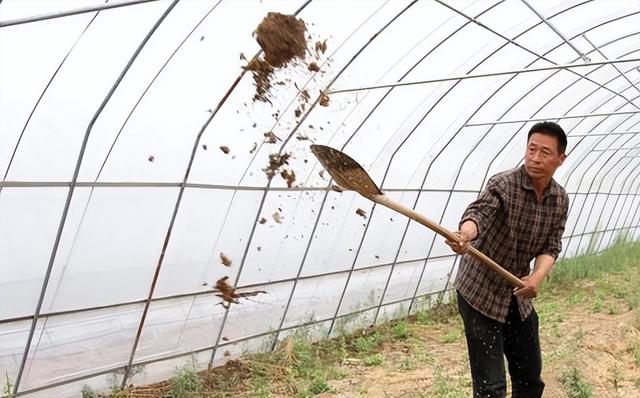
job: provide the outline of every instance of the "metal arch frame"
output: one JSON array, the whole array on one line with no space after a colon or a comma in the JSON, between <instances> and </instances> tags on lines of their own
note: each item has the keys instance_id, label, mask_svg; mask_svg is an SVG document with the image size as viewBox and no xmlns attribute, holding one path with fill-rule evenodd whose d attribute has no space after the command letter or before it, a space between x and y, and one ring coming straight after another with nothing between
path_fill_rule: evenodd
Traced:
<instances>
[{"instance_id":1,"label":"metal arch frame","mask_svg":"<svg viewBox=\"0 0 640 398\"><path fill-rule=\"evenodd\" d=\"M47 91L69 56L83 37L100 13L97 12L82 31L76 40L61 61L38 98L25 122L21 132L16 143L5 172L1 182L4 183L8 175L14 159L26 130L31 120L31 119ZM3 185L0 185L0 196L2 192Z\"/></svg>"},{"instance_id":2,"label":"metal arch frame","mask_svg":"<svg viewBox=\"0 0 640 398\"><path fill-rule=\"evenodd\" d=\"M517 134L517 132L512 135L512 136L504 145L498 152L496 156L503 152L515 137ZM494 156L494 158L489 164L483 178L482 184L483 186L488 176L489 171L496 158ZM593 91L584 97L583 98L583 99L597 92L598 90L599 89L594 89ZM567 113L571 111L571 109L575 108L580 102L576 102L567 112ZM578 141L578 143L574 145L574 147L578 145L582 142L584 138L583 138ZM543 106L543 107L548 105L551 101L551 100L547 101ZM573 171L572 169L567 180L568 181ZM617 41L618 40L615 40L608 43L607 44L607 45ZM580 80L576 80L573 84L577 83ZM613 99L613 95L607 102ZM631 14L629 15L635 15L635 13ZM620 109L621 107L617 108ZM542 109L541 107L539 110ZM599 124L602 123L601 121Z\"/></svg>"},{"instance_id":3,"label":"metal arch frame","mask_svg":"<svg viewBox=\"0 0 640 398\"><path fill-rule=\"evenodd\" d=\"M211 7L185 37L162 65L134 104L121 126L113 140L111 147L110 147L94 180L84 206L80 220L73 236L70 250L70 254L74 250L80 230L85 221L86 216L93 197L96 185L116 143L129 120L148 91L168 64L191 36L210 14L215 10L222 0L217 0L217 2ZM67 258L62 266L61 274L60 278L63 278L67 268L69 259ZM52 300L54 301L58 292L58 287L56 287ZM176 187L181 187L180 183L173 185Z\"/></svg>"},{"instance_id":4,"label":"metal arch frame","mask_svg":"<svg viewBox=\"0 0 640 398\"><path fill-rule=\"evenodd\" d=\"M578 54L580 58L587 62L589 59L586 54L582 52L565 37L557 28L534 7L526 0L521 0L522 4L523 3L537 16L554 32L568 45Z\"/></svg>"},{"instance_id":5,"label":"metal arch frame","mask_svg":"<svg viewBox=\"0 0 640 398\"><path fill-rule=\"evenodd\" d=\"M399 13L394 16L377 31L352 57L329 82L326 86L323 92L327 91L352 63L386 28L392 24L405 12L410 8L417 3L417 0L411 0ZM255 221L249 236L233 286L237 285L241 275L245 262L247 253L254 235L258 219L263 208L272 180L270 178L266 186L256 213ZM321 96L319 95L305 112L301 118L283 141L276 153L280 155L287 144L320 101ZM219 345L226 322L230 308L227 308L224 313L223 319L212 350L212 354L209 363L209 367L213 366L217 349Z\"/></svg>"},{"instance_id":6,"label":"metal arch frame","mask_svg":"<svg viewBox=\"0 0 640 398\"><path fill-rule=\"evenodd\" d=\"M615 226L619 225L620 218L628 200L630 195L626 194L623 202L620 208L620 211L617 216L616 221L612 224ZM638 177L637 175L632 181L629 187L629 191L630 191ZM611 218L609 218L606 225L605 224L605 229L609 228L611 222ZM610 246L612 242L613 234L605 246L606 247ZM623 190L627 182L628 176L621 186L621 190ZM616 202L614 205L614 210L617 206L617 202L619 201L620 196L616 196ZM633 201L635 200L635 196L631 195L634 199L633 199L629 206L629 210L633 205ZM598 248L602 247L602 241ZM612 183L612 190L614 185ZM626 223L626 216L625 221ZM612 213L613 216L613 210Z\"/></svg>"},{"instance_id":7,"label":"metal arch frame","mask_svg":"<svg viewBox=\"0 0 640 398\"><path fill-rule=\"evenodd\" d=\"M43 281L41 290L28 337L26 342L23 356L14 383L13 393L17 394L23 373L29 353L34 333L38 322L39 314L41 309L62 234L75 188L75 182L77 179L84 154L90 134L97 119L104 109L126 74L149 39L175 6L179 0L174 0L166 9L141 42L120 74L92 118L84 135L66 200L64 209L62 213L55 240Z\"/></svg>"},{"instance_id":8,"label":"metal arch frame","mask_svg":"<svg viewBox=\"0 0 640 398\"><path fill-rule=\"evenodd\" d=\"M114 4L106 4L95 6L82 8L61 12L45 14L10 20L0 21L0 28L5 27L40 21L75 15L92 12L129 6L145 3L154 2L159 0L131 0L125 2Z\"/></svg>"},{"instance_id":9,"label":"metal arch frame","mask_svg":"<svg viewBox=\"0 0 640 398\"><path fill-rule=\"evenodd\" d=\"M520 44L496 31L482 23L470 17L461 11L449 5L441 0L433 0L448 8L462 16L472 21L479 26L508 42L540 59L547 61L554 65L558 65L552 61L541 56L534 51ZM611 92L616 95L620 96L628 102L631 102L625 97L613 90L601 85L597 82L587 78L583 75L570 69L566 70L590 82L602 87L604 89ZM545 55L551 53L548 50ZM517 37L521 36L520 33Z\"/></svg>"},{"instance_id":10,"label":"metal arch frame","mask_svg":"<svg viewBox=\"0 0 640 398\"><path fill-rule=\"evenodd\" d=\"M350 278L355 269L355 266L367 233L369 224L377 208L377 204L374 203L361 238L352 263L349 276L346 282L334 314L334 319L338 316L344 296L349 286ZM384 173L380 186L384 186L388 172L392 162L400 148L408 139L431 111L458 83L457 81L453 87L449 88L432 106L418 122L416 126L408 133L398 148L397 147L390 158ZM449 39L470 24L470 22L466 22L448 35L428 51L420 60L403 75L402 78L406 76L432 53ZM343 150L354 137L370 116L395 88L390 86L389 90L380 100L341 148ZM387 288L396 265L392 264L380 301L373 320L374 325L377 320L379 308L385 297ZM478 15L481 15L499 5L504 1L498 1L487 8ZM409 222L408 220L402 238L398 245L398 252L400 251L408 226ZM335 321L331 322L327 335L330 336L334 327ZM419 193L413 206L415 209L419 195ZM397 261L397 253L394 259L395 264Z\"/></svg>"},{"instance_id":11,"label":"metal arch frame","mask_svg":"<svg viewBox=\"0 0 640 398\"><path fill-rule=\"evenodd\" d=\"M498 153L498 154L502 152L507 146L512 139L517 135L517 130L514 134ZM455 266L455 261L454 264L450 273L449 274L449 278L445 286L445 291L447 287L448 287L450 279L452 275L452 272ZM491 166L491 165L495 159L495 157L494 156L494 160L491 161L488 167L483 180L483 184L484 184L484 180L485 178L486 180L486 173L487 175L489 170ZM447 206L450 199L450 195L448 201L447 199L447 204L445 205L445 209L442 214L440 218L440 222L441 222L444 216L446 210L446 206ZM435 236L432 241L431 246L428 253L430 254L433 247L435 240ZM423 268L423 272L420 277L419 282L419 284L421 283L423 274L426 267L426 261L425 264ZM574 84L581 80L579 79L572 83L569 87ZM472 152L476 149L474 148L469 152L467 156L469 156L471 152ZM547 104L543 105L539 110L540 110L550 102L549 100ZM418 285L416 289L416 295L420 286ZM611 21L615 21L619 19L625 17L620 17L613 20ZM499 87L494 94L498 92L502 87ZM514 103L504 114L515 105L515 103ZM605 24L609 22L605 22L597 26L601 26ZM480 139L480 140L484 139L488 132ZM556 49L554 48L553 48L546 53L548 53ZM588 31L589 31L594 28L593 27L587 30ZM628 14L631 15L635 15L635 13L631 13L633 14ZM422 182L426 181L426 176L425 174L425 180ZM594 92L595 92L599 89L595 89ZM429 171L430 170L427 170L427 175ZM523 95L523 97L521 99L525 97ZM594 71L589 72L590 73ZM544 81L547 79L543 80ZM519 99L518 102L520 101Z\"/></svg>"},{"instance_id":12,"label":"metal arch frame","mask_svg":"<svg viewBox=\"0 0 640 398\"><path fill-rule=\"evenodd\" d=\"M621 63L638 62L640 58L632 59L621 59L602 61L597 61L581 64L569 63L571 64L559 64L552 66L531 68L508 70L493 72L489 72L474 74L467 74L455 76L451 76L421 80L405 82L388 83L377 85L331 90L326 94L339 94L373 90L396 87L402 87L427 84L448 82L451 81L455 82L463 80L518 74L522 74L560 70L567 70L577 68L585 68L593 66L612 65Z\"/></svg>"},{"instance_id":13,"label":"metal arch frame","mask_svg":"<svg viewBox=\"0 0 640 398\"><path fill-rule=\"evenodd\" d=\"M592 179L588 191L591 191L599 175L602 173L603 175L598 184L597 190L601 189L604 182L608 175L615 170L616 166L621 163L624 159L624 157L620 157L605 173L604 171L604 166L598 170ZM596 195L592 204L590 208L586 219L589 220L592 214L595 207L595 203L598 196ZM616 153L612 154L605 162L606 165L617 155L617 150ZM605 200L602 211L604 211L609 196L605 195ZM582 236L578 242L578 248L582 247ZM594 230L598 228L597 226L601 219L599 216ZM582 213L583 206L578 214L578 220ZM585 232L587 228L587 224L586 221L583 232ZM583 204L586 202L589 195L588 193ZM625 151L627 154L632 150L629 149ZM631 164L629 161L625 168ZM618 178L620 175L619 173L614 180ZM636 136L632 136L630 139L636 138Z\"/></svg>"},{"instance_id":14,"label":"metal arch frame","mask_svg":"<svg viewBox=\"0 0 640 398\"><path fill-rule=\"evenodd\" d=\"M427 262L426 260L419 278L419 281L415 291L414 296L417 295L426 267ZM430 170L431 166L435 160L435 159L436 158L432 159L428 168L426 172L425 177L423 181L421 186L423 186L426 180L428 174ZM440 221L441 223L445 213L445 212L451 197L451 195L450 194L445 205L445 209L440 217ZM494 95L505 86L511 79L509 79L509 81L505 82L500 88L496 89L496 90L492 96L487 98L487 100L485 100L485 103ZM445 146L436 156L437 157L441 154L448 145L455 137L457 133L456 133ZM429 254L430 254L433 248L433 246L435 242L435 236L432 240L428 253ZM509 111L512 107L516 105L516 103L525 98L526 94L522 96L520 100L519 100L510 107L504 114ZM481 137L479 142L485 138L488 134L490 130L488 131L487 131L483 137ZM449 278L445 286L445 291L449 283L449 280L451 276L451 271L449 274ZM475 150L475 146L467 155L467 157ZM547 54L552 51L556 49L554 48L553 48L546 53ZM466 125L464 126L458 130L458 133L460 132ZM528 30L526 31L521 33L520 35L521 35L527 32ZM466 17L471 21L473 20L473 19ZM477 108L480 109L484 104ZM549 77L547 79L543 79L543 81L546 81ZM535 60L531 62L532 65ZM411 311L411 308L409 308L409 311ZM454 268L455 266L455 261L454 263ZM519 37L519 36L516 36L516 38ZM511 78L513 79L515 76ZM477 143L476 146L477 148ZM457 181L457 176L456 179Z\"/></svg>"},{"instance_id":15,"label":"metal arch frame","mask_svg":"<svg viewBox=\"0 0 640 398\"><path fill-rule=\"evenodd\" d=\"M123 371L125 366L118 366L65 380L34 388L17 393L16 396L21 396L72 383L98 376ZM201 348L168 356L141 361L133 365L139 366L151 364L195 354L211 350L214 346L207 346ZM218 348L236 344L254 339L268 336L273 334L271 330L237 339L223 342L219 344ZM292 330L328 322L333 318L323 318L325 319L315 320L283 328L283 330ZM343 318L373 310L377 306L372 306L363 308L347 314L338 315L338 318ZM410 301L411 298L404 298L386 303L383 306L388 306ZM435 296L439 292L433 292L418 296L418 298ZM629 226L621 229L636 229L640 228L640 224ZM603 233L620 230L614 229L612 230L602 230L594 231L594 233Z\"/></svg>"},{"instance_id":16,"label":"metal arch frame","mask_svg":"<svg viewBox=\"0 0 640 398\"><path fill-rule=\"evenodd\" d=\"M185 189L185 185L189 177L191 169L199 143L201 137L205 130L231 94L247 71L243 70L222 98L215 109L199 131L193 145L192 151L178 195L169 227L168 227L163 246L154 274L143 312L134 341L122 381L121 388L125 387L135 355L136 350L140 339L148 311L151 301L164 259L164 255L169 242L174 223L180 206ZM305 0L294 14L297 15L313 0ZM226 318L227 309L220 327L220 332L222 332ZM254 230L257 222L258 213L254 222ZM255 59L262 51L258 51L254 57ZM242 264L237 274L240 275ZM265 196L267 190L265 188Z\"/></svg>"},{"instance_id":17,"label":"metal arch frame","mask_svg":"<svg viewBox=\"0 0 640 398\"><path fill-rule=\"evenodd\" d=\"M566 176L567 183L569 182L574 173L578 167L578 162L576 162L575 165L569 172ZM593 167L599 159L603 156L605 152L601 152L591 163L587 168ZM588 194L581 206L577 219L579 219L589 194ZM580 177L577 190L579 190L584 180L584 174ZM631 119L631 116L622 120L615 128L619 127L621 125ZM581 163L588 156L588 152L582 156L579 161ZM597 145L603 141L606 137L602 137L593 145ZM574 204L572 200L569 211L573 210ZM574 233L577 226L577 221L572 230L572 234ZM634 138L634 136L630 136L625 143ZM598 125L603 124L606 118L598 123ZM571 243L571 239L567 242L567 248ZM575 146L579 145L584 140L580 140ZM605 165L612 157L610 156L605 162ZM635 123L631 128L636 126L639 123ZM592 184L591 186L588 191L591 190ZM612 143L608 144L612 146ZM619 138L615 139L618 140Z\"/></svg>"},{"instance_id":18,"label":"metal arch frame","mask_svg":"<svg viewBox=\"0 0 640 398\"><path fill-rule=\"evenodd\" d=\"M594 49L596 51L605 59L608 60L609 58L602 52L600 48L593 43L586 35L587 34L582 34L583 39L589 43ZM640 88L639 88L634 84L631 81L626 74L624 74L613 62L612 67L616 69L621 76L628 82L633 85L636 90L636 91L640 92Z\"/></svg>"},{"instance_id":19,"label":"metal arch frame","mask_svg":"<svg viewBox=\"0 0 640 398\"><path fill-rule=\"evenodd\" d=\"M620 200L620 196L616 196L616 198L611 209L608 220L604 228L605 230L609 228L610 222L616 212ZM595 226L599 225L605 212L606 207L611 195L607 193ZM632 174L640 168L640 163L639 163L629 171L622 182L621 188L623 189ZM612 191L617 181L621 176L621 172L629 167L633 161L639 160L640 158L635 158L617 174L612 181L610 191ZM620 213L624 208L628 197L626 194L620 210ZM608 175L603 177L599 186L601 187ZM602 238L598 244L598 251L603 243ZM590 211L591 213L596 204L594 199L594 205ZM611 242L611 238L608 243L605 248L609 246ZM609 171L613 173L613 168ZM616 223L612 224L615 228ZM579 242L578 247L582 246ZM586 228L586 222L585 224L585 230Z\"/></svg>"}]
</instances>

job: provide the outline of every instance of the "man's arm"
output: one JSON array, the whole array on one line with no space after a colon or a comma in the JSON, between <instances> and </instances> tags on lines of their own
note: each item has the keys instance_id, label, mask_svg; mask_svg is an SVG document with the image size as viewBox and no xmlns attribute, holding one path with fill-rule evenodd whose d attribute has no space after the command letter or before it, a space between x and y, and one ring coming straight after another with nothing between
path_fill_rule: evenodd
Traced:
<instances>
[{"instance_id":1,"label":"man's arm","mask_svg":"<svg viewBox=\"0 0 640 398\"><path fill-rule=\"evenodd\" d=\"M469 250L470 242L476 239L481 232L482 234L486 226L496 215L502 205L501 190L505 189L493 177L488 181L487 186L476 200L469 205L462 216L459 226L459 230L453 233L458 238L458 242L444 240L457 254L462 255L466 254Z\"/></svg>"},{"instance_id":2,"label":"man's arm","mask_svg":"<svg viewBox=\"0 0 640 398\"><path fill-rule=\"evenodd\" d=\"M532 298L536 297L539 291L540 286L553 267L558 256L562 249L562 237L567 219L569 200L565 194L564 200L564 204L562 216L558 223L554 232L549 238L546 245L536 257L533 272L528 276L521 278L526 285L521 288L516 288L514 294L521 297Z\"/></svg>"},{"instance_id":3,"label":"man's arm","mask_svg":"<svg viewBox=\"0 0 640 398\"><path fill-rule=\"evenodd\" d=\"M539 288L547 275L553 267L555 263L555 258L548 254L542 254L536 257L534 268L533 272L529 275L521 278L525 284L525 286L521 288L516 288L514 294L521 297L532 298L536 297L539 291Z\"/></svg>"}]
</instances>

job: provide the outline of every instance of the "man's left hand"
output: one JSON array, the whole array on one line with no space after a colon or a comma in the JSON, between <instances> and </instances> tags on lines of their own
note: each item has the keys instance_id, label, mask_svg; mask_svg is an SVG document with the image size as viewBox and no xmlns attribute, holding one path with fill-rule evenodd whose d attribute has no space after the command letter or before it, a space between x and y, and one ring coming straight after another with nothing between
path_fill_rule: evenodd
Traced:
<instances>
[{"instance_id":1,"label":"man's left hand","mask_svg":"<svg viewBox=\"0 0 640 398\"><path fill-rule=\"evenodd\" d=\"M529 275L521 278L525 285L524 287L518 288L518 287L514 289L514 295L521 297L528 298L533 298L537 297L538 292L540 283L533 275Z\"/></svg>"}]
</instances>

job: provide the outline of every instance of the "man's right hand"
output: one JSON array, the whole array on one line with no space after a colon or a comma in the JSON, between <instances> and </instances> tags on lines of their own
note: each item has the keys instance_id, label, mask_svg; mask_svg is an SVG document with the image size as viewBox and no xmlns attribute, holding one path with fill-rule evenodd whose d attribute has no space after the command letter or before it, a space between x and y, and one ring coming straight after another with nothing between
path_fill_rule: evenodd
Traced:
<instances>
[{"instance_id":1,"label":"man's right hand","mask_svg":"<svg viewBox=\"0 0 640 398\"><path fill-rule=\"evenodd\" d=\"M477 227L473 221L467 220L462 225L460 231L456 231L452 234L456 235L457 241L453 241L446 239L445 243L451 247L454 252L460 255L465 255L469 251L470 245L470 241L474 239L477 235Z\"/></svg>"}]
</instances>

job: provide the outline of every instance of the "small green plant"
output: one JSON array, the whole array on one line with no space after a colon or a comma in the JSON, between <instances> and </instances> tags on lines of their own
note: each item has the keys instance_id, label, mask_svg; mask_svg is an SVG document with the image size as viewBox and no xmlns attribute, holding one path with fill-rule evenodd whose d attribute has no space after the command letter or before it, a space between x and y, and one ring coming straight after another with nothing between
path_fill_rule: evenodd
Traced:
<instances>
[{"instance_id":1,"label":"small green plant","mask_svg":"<svg viewBox=\"0 0 640 398\"><path fill-rule=\"evenodd\" d=\"M411 356L406 356L401 359L399 364L398 365L399 369L404 370L412 370L416 368L418 364L418 360L415 357Z\"/></svg>"},{"instance_id":2,"label":"small green plant","mask_svg":"<svg viewBox=\"0 0 640 398\"><path fill-rule=\"evenodd\" d=\"M624 376L617 364L614 364L614 368L610 369L611 374L611 378L610 380L613 386L616 391L620 388L620 383L624 380Z\"/></svg>"},{"instance_id":3,"label":"small green plant","mask_svg":"<svg viewBox=\"0 0 640 398\"><path fill-rule=\"evenodd\" d=\"M380 339L378 334L374 332L373 334L358 337L353 341L354 349L358 352L365 353L371 351L379 345Z\"/></svg>"},{"instance_id":4,"label":"small green plant","mask_svg":"<svg viewBox=\"0 0 640 398\"><path fill-rule=\"evenodd\" d=\"M367 366L377 366L383 363L384 359L384 357L382 353L378 353L373 355L365 357L363 361L363 363Z\"/></svg>"},{"instance_id":5,"label":"small green plant","mask_svg":"<svg viewBox=\"0 0 640 398\"><path fill-rule=\"evenodd\" d=\"M177 374L170 380L170 388L166 395L169 398L188 398L200 396L204 388L203 384L199 376L195 370L188 367L186 367L179 370Z\"/></svg>"},{"instance_id":6,"label":"small green plant","mask_svg":"<svg viewBox=\"0 0 640 398\"><path fill-rule=\"evenodd\" d=\"M392 332L392 336L397 339L406 339L409 335L409 333L407 323L405 320L400 320L393 326L391 330Z\"/></svg>"},{"instance_id":7,"label":"small green plant","mask_svg":"<svg viewBox=\"0 0 640 398\"><path fill-rule=\"evenodd\" d=\"M81 392L82 398L98 398L98 394L88 385L84 384L81 390Z\"/></svg>"},{"instance_id":8,"label":"small green plant","mask_svg":"<svg viewBox=\"0 0 640 398\"><path fill-rule=\"evenodd\" d=\"M458 330L454 330L442 336L439 340L443 343L447 344L457 342L461 337L461 332Z\"/></svg>"},{"instance_id":9,"label":"small green plant","mask_svg":"<svg viewBox=\"0 0 640 398\"><path fill-rule=\"evenodd\" d=\"M302 395L303 398L312 397L319 394L327 392L336 392L327 382L324 378L320 377L316 377L311 383L306 390Z\"/></svg>"},{"instance_id":10,"label":"small green plant","mask_svg":"<svg viewBox=\"0 0 640 398\"><path fill-rule=\"evenodd\" d=\"M464 398L468 396L468 392L467 392L459 386L454 383L449 376L443 375L441 370L438 367L435 372L434 381L434 386L429 396L429 397L446 398Z\"/></svg>"},{"instance_id":11,"label":"small green plant","mask_svg":"<svg viewBox=\"0 0 640 398\"><path fill-rule=\"evenodd\" d=\"M636 367L640 368L640 344L636 343L631 347L631 351L633 355Z\"/></svg>"},{"instance_id":12,"label":"small green plant","mask_svg":"<svg viewBox=\"0 0 640 398\"><path fill-rule=\"evenodd\" d=\"M16 394L13 394L13 385L12 385L7 372L5 372L5 382L3 388L3 397L8 398L14 398Z\"/></svg>"},{"instance_id":13,"label":"small green plant","mask_svg":"<svg viewBox=\"0 0 640 398\"><path fill-rule=\"evenodd\" d=\"M569 398L592 398L592 389L590 385L584 380L579 370L573 367L562 375L561 382L565 391Z\"/></svg>"}]
</instances>

